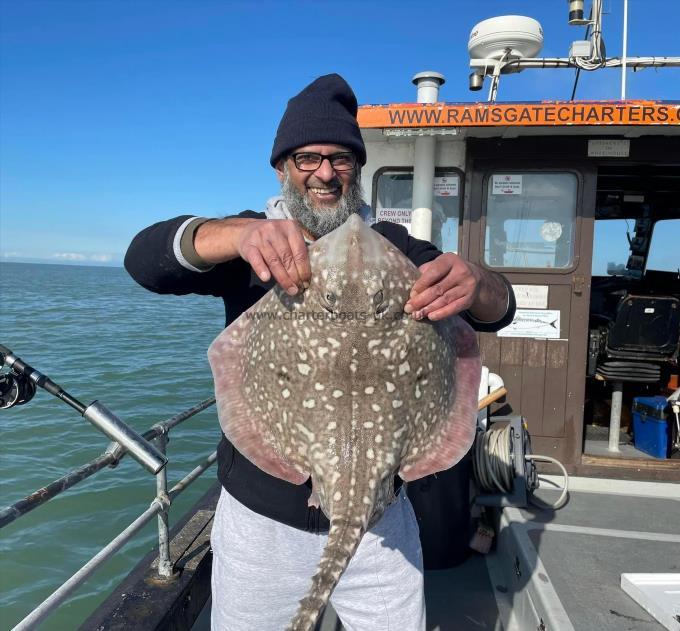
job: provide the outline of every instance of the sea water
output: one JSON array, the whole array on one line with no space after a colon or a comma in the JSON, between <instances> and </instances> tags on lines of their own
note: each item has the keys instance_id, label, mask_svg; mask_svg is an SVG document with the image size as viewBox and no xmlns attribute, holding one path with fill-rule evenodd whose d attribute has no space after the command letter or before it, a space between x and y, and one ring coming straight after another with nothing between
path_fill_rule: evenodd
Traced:
<instances>
[{"instance_id":1,"label":"sea water","mask_svg":"<svg viewBox=\"0 0 680 631\"><path fill-rule=\"evenodd\" d=\"M206 355L208 346L224 327L223 301L213 297L156 295L137 285L122 268L10 263L0 263L0 342L84 404L98 400L141 433L153 425L213 395L212 379ZM155 478L128 456L114 469L108 467L0 530L0 630L13 627L148 507L155 495ZM0 411L0 506L7 506L103 453L110 441L64 403L40 389L29 403ZM158 543L155 518L40 627L48 630L75 629L133 567L135 563ZM170 487L214 450L220 435L214 405L173 430L170 435L168 477ZM172 526L215 481L215 465L175 501L169 514Z\"/></svg>"}]
</instances>

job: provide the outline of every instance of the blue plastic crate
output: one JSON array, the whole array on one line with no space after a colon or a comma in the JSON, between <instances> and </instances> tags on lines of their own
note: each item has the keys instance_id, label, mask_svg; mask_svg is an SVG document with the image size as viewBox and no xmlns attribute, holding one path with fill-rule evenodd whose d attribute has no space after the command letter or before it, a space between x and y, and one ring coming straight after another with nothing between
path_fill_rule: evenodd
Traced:
<instances>
[{"instance_id":1,"label":"blue plastic crate","mask_svg":"<svg viewBox=\"0 0 680 631\"><path fill-rule=\"evenodd\" d=\"M658 458L668 458L670 454L671 443L670 426L667 420L667 401L665 397L659 396L651 397L634 397L632 406L634 445L638 450Z\"/></svg>"}]
</instances>

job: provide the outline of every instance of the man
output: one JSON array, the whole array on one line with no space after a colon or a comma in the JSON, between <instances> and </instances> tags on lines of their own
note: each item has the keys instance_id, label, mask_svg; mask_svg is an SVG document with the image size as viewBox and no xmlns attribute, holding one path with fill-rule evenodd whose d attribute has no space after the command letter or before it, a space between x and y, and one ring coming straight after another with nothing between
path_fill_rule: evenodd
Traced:
<instances>
[{"instance_id":1,"label":"man","mask_svg":"<svg viewBox=\"0 0 680 631\"><path fill-rule=\"evenodd\" d=\"M124 264L133 278L150 290L162 293L198 293L223 297L228 325L278 282L291 296L306 289L311 274L306 244L340 226L354 212L367 219L370 211L361 198L360 169L366 162L366 152L356 119L357 101L349 85L336 74L317 79L289 101L277 132L270 161L282 186L282 196L269 201L265 213L246 211L237 216L216 220L182 216L147 228L132 241ZM212 531L213 563L212 629L280 631L292 618L300 598L305 595L325 543L328 521L318 508L307 506L311 485L293 485L265 474L241 455L223 436L218 449L218 477L223 486ZM374 631L396 627L416 631L425 627L421 550L413 511L403 489L378 523L367 532L331 599L346 629ZM459 313L480 330L495 330L511 321L515 300L504 278L467 263L454 254L441 254L432 244L410 238L403 226L382 222L373 226L419 266L422 273L404 310L416 317L435 320Z\"/></svg>"}]
</instances>

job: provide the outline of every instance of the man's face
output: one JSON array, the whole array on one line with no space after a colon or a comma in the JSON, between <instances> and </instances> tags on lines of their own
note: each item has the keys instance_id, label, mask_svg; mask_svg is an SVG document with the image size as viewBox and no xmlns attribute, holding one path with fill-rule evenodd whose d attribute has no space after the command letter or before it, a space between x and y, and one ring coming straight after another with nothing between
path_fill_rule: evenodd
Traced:
<instances>
[{"instance_id":1,"label":"man's face","mask_svg":"<svg viewBox=\"0 0 680 631\"><path fill-rule=\"evenodd\" d=\"M363 204L358 165L353 169L347 171L334 169L328 160L323 160L320 166L314 171L302 171L297 168L292 158L288 157L277 164L276 169L277 176L282 185L282 193L289 211L300 223L312 237L318 238L342 225L351 214L358 212ZM299 147L292 153L316 153L326 156L350 151L347 147L333 144L316 144Z\"/></svg>"},{"instance_id":2,"label":"man's face","mask_svg":"<svg viewBox=\"0 0 680 631\"><path fill-rule=\"evenodd\" d=\"M291 183L303 197L307 198L310 204L317 209L332 208L337 205L342 195L347 193L350 187L357 180L357 168L349 171L337 171L333 168L328 160L324 160L316 171L300 171L296 167L291 157L285 160ZM307 152L330 156L337 153L352 152L347 147L333 144L317 144L315 145L307 145L297 149L292 153L302 153ZM277 176L281 184L285 181L284 161L280 161L276 168Z\"/></svg>"}]
</instances>

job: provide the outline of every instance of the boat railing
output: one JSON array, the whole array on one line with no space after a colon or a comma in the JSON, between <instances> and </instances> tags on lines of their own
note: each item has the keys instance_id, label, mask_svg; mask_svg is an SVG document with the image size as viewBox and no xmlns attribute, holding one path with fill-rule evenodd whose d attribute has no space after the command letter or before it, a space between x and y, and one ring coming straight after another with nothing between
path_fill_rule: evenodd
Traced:
<instances>
[{"instance_id":1,"label":"boat railing","mask_svg":"<svg viewBox=\"0 0 680 631\"><path fill-rule=\"evenodd\" d=\"M173 568L170 558L169 510L174 500L208 469L216 461L217 455L215 450L169 490L168 486L166 466L156 473L156 494L149 507L143 512L12 629L15 631L33 629L65 602L72 593L87 580L110 558L128 542L149 522L156 516L158 525L158 559L157 572L160 579L168 579L172 576ZM117 442L112 442L104 453L83 465L70 471L60 478L0 511L0 529L106 467L115 467L126 453ZM212 397L198 404L154 425L141 435L147 440L152 441L160 452L165 455L169 432L175 427L214 404L216 400Z\"/></svg>"}]
</instances>

